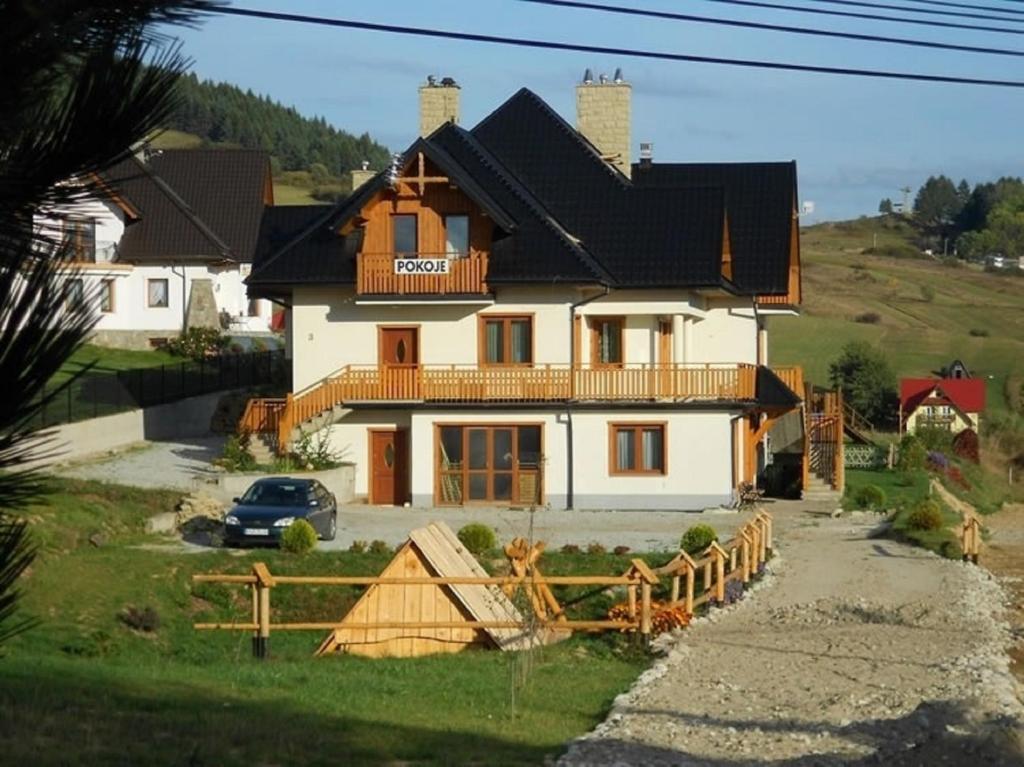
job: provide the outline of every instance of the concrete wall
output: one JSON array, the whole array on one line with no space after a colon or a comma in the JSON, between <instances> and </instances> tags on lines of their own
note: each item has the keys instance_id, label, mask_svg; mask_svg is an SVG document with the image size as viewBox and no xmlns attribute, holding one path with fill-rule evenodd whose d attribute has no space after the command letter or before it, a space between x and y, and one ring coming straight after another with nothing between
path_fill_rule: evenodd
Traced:
<instances>
[{"instance_id":1,"label":"concrete wall","mask_svg":"<svg viewBox=\"0 0 1024 767\"><path fill-rule=\"evenodd\" d=\"M219 392L182 400L172 403L117 414L60 426L47 431L52 437L48 444L52 453L50 457L27 464L26 468L75 460L95 454L126 447L145 440L159 441L209 435L212 416L220 399L227 392Z\"/></svg>"},{"instance_id":2,"label":"concrete wall","mask_svg":"<svg viewBox=\"0 0 1024 767\"><path fill-rule=\"evenodd\" d=\"M354 498L354 465L345 464L333 469L318 471L303 471L271 474L255 472L220 474L214 482L203 486L203 491L228 504L233 498L241 496L255 481L268 477L285 475L296 478L317 479L335 495L338 504L348 503Z\"/></svg>"}]
</instances>

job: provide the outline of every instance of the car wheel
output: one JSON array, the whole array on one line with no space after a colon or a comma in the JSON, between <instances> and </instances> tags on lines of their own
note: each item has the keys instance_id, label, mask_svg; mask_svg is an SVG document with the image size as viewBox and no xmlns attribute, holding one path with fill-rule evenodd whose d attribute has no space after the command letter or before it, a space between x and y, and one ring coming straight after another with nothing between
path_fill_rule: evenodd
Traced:
<instances>
[{"instance_id":1,"label":"car wheel","mask_svg":"<svg viewBox=\"0 0 1024 767\"><path fill-rule=\"evenodd\" d=\"M333 541L336 537L337 530L336 513L333 513L329 516L327 534L321 539L327 541Z\"/></svg>"}]
</instances>

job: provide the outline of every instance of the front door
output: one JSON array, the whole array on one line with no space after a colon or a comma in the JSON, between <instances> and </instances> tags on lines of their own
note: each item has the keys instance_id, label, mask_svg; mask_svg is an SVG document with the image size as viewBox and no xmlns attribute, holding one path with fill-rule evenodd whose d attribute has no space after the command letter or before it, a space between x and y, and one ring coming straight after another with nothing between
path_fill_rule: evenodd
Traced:
<instances>
[{"instance_id":1,"label":"front door","mask_svg":"<svg viewBox=\"0 0 1024 767\"><path fill-rule=\"evenodd\" d=\"M381 399L415 399L419 397L418 362L418 327L381 327L379 339L380 369L382 391Z\"/></svg>"},{"instance_id":2,"label":"front door","mask_svg":"<svg viewBox=\"0 0 1024 767\"><path fill-rule=\"evenodd\" d=\"M406 430L370 430L370 459L369 500L371 504L386 505L400 505L408 501L408 467L407 434Z\"/></svg>"}]
</instances>

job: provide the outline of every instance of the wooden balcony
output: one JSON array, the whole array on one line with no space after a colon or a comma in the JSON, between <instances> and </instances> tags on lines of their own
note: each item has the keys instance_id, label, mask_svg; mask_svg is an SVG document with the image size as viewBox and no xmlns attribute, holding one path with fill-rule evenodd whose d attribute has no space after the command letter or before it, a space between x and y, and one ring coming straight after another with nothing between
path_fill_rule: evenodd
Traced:
<instances>
[{"instance_id":1,"label":"wooden balcony","mask_svg":"<svg viewBox=\"0 0 1024 767\"><path fill-rule=\"evenodd\" d=\"M802 367L798 366L787 366L783 367L771 367L772 372L782 380L800 399L804 399L805 395L805 385Z\"/></svg>"},{"instance_id":2,"label":"wooden balcony","mask_svg":"<svg viewBox=\"0 0 1024 767\"><path fill-rule=\"evenodd\" d=\"M628 365L616 367L541 365L530 367L488 367L451 365L377 366L350 366L325 381L324 386L330 390L328 398L340 403L387 401L465 402L626 401L682 401L751 400L755 398L756 367L752 365L708 364L704 365Z\"/></svg>"},{"instance_id":3,"label":"wooden balcony","mask_svg":"<svg viewBox=\"0 0 1024 767\"><path fill-rule=\"evenodd\" d=\"M360 253L357 257L356 289L359 295L433 296L440 295L487 295L489 291L486 281L488 261L488 253L472 250L466 256L453 256L443 253L420 253L413 255L397 255L393 253ZM439 274L421 273L396 273L396 260L421 259L425 261L445 260L448 272Z\"/></svg>"}]
</instances>

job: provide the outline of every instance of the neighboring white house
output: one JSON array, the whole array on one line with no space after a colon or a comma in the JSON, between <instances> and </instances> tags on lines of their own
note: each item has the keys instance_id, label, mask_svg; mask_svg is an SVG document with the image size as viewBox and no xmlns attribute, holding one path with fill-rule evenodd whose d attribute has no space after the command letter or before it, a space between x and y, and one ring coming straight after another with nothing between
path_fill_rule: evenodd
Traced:
<instances>
[{"instance_id":1,"label":"neighboring white house","mask_svg":"<svg viewBox=\"0 0 1024 767\"><path fill-rule=\"evenodd\" d=\"M764 465L764 438L777 418L800 407L800 372L767 369L767 314L794 312L801 299L795 163L685 165L630 162L630 86L622 82L582 83L577 90L578 131L525 88L468 132L457 125L457 87L421 87L421 137L390 170L378 174L332 211L295 210L263 232L277 243L258 258L248 282L251 292L289 305L287 352L293 363L294 394L283 405L268 401L251 427L287 444L299 429L329 429L331 444L356 464L356 492L377 505L549 504L555 508L698 509L731 502L740 484L754 481Z\"/></svg>"},{"instance_id":2,"label":"neighboring white house","mask_svg":"<svg viewBox=\"0 0 1024 767\"><path fill-rule=\"evenodd\" d=\"M76 275L65 287L71 300L80 295L96 296L99 318L92 341L102 345L129 348L149 348L177 335L187 326L226 326L230 332L268 332L273 304L265 299L248 299L244 282L251 269L265 207L274 205L269 160L265 153L245 150L168 150L149 152L144 158L130 157L102 175L103 196L37 216L37 226L71 244Z\"/></svg>"}]
</instances>

